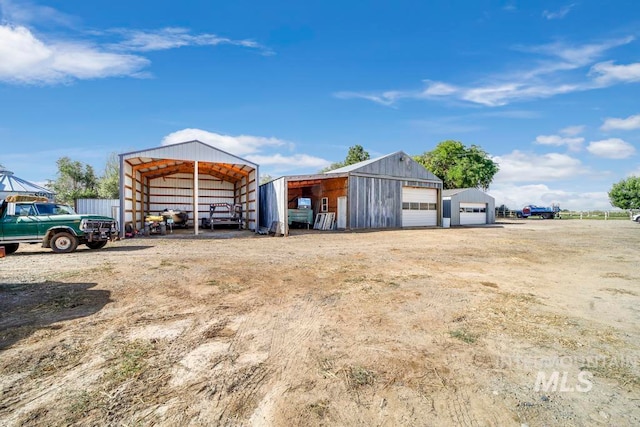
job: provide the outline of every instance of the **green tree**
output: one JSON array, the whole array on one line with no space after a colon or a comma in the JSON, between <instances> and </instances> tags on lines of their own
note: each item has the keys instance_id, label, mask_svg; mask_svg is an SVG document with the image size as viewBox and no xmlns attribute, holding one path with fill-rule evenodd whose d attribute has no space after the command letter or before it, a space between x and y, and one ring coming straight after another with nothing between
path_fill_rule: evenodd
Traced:
<instances>
[{"instance_id":1,"label":"green tree","mask_svg":"<svg viewBox=\"0 0 640 427\"><path fill-rule=\"evenodd\" d=\"M445 189L468 188L481 188L486 191L500 167L494 162L484 150L478 146L474 145L467 147L459 141L447 140L438 144L435 149L414 157L414 159L442 180Z\"/></svg>"},{"instance_id":2,"label":"green tree","mask_svg":"<svg viewBox=\"0 0 640 427\"><path fill-rule=\"evenodd\" d=\"M640 209L640 177L633 176L622 180L614 184L608 194L610 202L612 206L627 210Z\"/></svg>"},{"instance_id":3,"label":"green tree","mask_svg":"<svg viewBox=\"0 0 640 427\"><path fill-rule=\"evenodd\" d=\"M333 163L329 166L325 168L320 171L321 173L326 172L340 168L346 166L358 163L362 161L369 160L370 156L368 152L360 145L354 145L349 148L345 161Z\"/></svg>"},{"instance_id":4,"label":"green tree","mask_svg":"<svg viewBox=\"0 0 640 427\"><path fill-rule=\"evenodd\" d=\"M58 171L56 181L49 180L46 186L56 193L56 200L63 203L72 204L79 198L95 198L98 196L97 185L98 181L92 166L83 164L78 161L73 161L68 157L63 157L57 160Z\"/></svg>"},{"instance_id":5,"label":"green tree","mask_svg":"<svg viewBox=\"0 0 640 427\"><path fill-rule=\"evenodd\" d=\"M119 198L120 190L120 174L119 159L117 153L111 153L108 158L106 163L104 172L98 181L97 191L100 198L113 199Z\"/></svg>"},{"instance_id":6,"label":"green tree","mask_svg":"<svg viewBox=\"0 0 640 427\"><path fill-rule=\"evenodd\" d=\"M272 181L274 179L271 175L267 174L261 174L260 177L259 184L261 185L268 182Z\"/></svg>"}]
</instances>

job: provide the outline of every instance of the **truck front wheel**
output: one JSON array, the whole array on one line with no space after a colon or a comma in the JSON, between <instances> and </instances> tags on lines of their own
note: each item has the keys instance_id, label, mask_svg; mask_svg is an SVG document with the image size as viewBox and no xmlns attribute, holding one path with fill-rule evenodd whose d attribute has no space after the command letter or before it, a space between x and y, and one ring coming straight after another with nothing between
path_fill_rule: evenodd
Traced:
<instances>
[{"instance_id":1,"label":"truck front wheel","mask_svg":"<svg viewBox=\"0 0 640 427\"><path fill-rule=\"evenodd\" d=\"M5 254L7 254L7 255L15 253L18 249L19 245L19 243L13 243L11 244L6 244L2 245L5 249Z\"/></svg>"},{"instance_id":2,"label":"truck front wheel","mask_svg":"<svg viewBox=\"0 0 640 427\"><path fill-rule=\"evenodd\" d=\"M78 245L78 241L76 237L69 233L65 232L58 232L51 240L50 245L53 251L57 253L69 253L75 251Z\"/></svg>"},{"instance_id":3,"label":"truck front wheel","mask_svg":"<svg viewBox=\"0 0 640 427\"><path fill-rule=\"evenodd\" d=\"M91 249L100 249L104 247L107 243L106 239L105 241L99 241L87 242L86 245L88 247Z\"/></svg>"}]
</instances>

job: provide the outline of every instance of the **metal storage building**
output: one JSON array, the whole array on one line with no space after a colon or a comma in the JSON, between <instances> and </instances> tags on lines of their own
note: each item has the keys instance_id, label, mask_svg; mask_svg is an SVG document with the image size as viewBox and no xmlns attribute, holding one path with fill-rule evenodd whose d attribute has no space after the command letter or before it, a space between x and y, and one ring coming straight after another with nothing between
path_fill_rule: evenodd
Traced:
<instances>
[{"instance_id":1,"label":"metal storage building","mask_svg":"<svg viewBox=\"0 0 640 427\"><path fill-rule=\"evenodd\" d=\"M493 197L486 193L475 188L464 188L462 189L452 189L443 191L443 218L450 218L450 223L452 226L463 225L470 225L491 224L495 223L495 201Z\"/></svg>"},{"instance_id":2,"label":"metal storage building","mask_svg":"<svg viewBox=\"0 0 640 427\"><path fill-rule=\"evenodd\" d=\"M120 213L119 222L122 235L127 224L131 224L135 229L142 230L145 215L159 213L166 209L180 210L189 214L189 225L193 225L194 233L199 234L199 225L202 218L209 218L209 206L213 203L241 204L242 209L243 225L245 229L256 230L258 217L257 190L258 165L199 141L195 140L186 142L120 154Z\"/></svg>"},{"instance_id":3,"label":"metal storage building","mask_svg":"<svg viewBox=\"0 0 640 427\"><path fill-rule=\"evenodd\" d=\"M365 161L321 174L282 177L260 186L260 226L269 228L275 222L279 223L279 228L283 235L288 235L290 222L289 213L296 208L295 202L299 198L310 198L315 219L322 213L333 214L334 220L332 228L343 229L392 228L419 226L441 226L442 211L441 204L442 181L405 153L401 151Z\"/></svg>"},{"instance_id":4,"label":"metal storage building","mask_svg":"<svg viewBox=\"0 0 640 427\"><path fill-rule=\"evenodd\" d=\"M14 173L6 169L0 169L0 201L10 195L31 195L35 196L46 197L50 200L54 200L55 193L47 189L15 176Z\"/></svg>"}]
</instances>

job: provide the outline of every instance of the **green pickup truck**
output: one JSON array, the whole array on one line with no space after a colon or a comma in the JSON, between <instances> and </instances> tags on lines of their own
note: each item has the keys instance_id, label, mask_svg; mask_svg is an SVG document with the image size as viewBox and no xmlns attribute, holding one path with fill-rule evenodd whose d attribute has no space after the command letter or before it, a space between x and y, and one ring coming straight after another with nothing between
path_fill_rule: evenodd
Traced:
<instances>
[{"instance_id":1,"label":"green pickup truck","mask_svg":"<svg viewBox=\"0 0 640 427\"><path fill-rule=\"evenodd\" d=\"M41 243L43 248L50 248L57 253L67 253L75 251L78 245L83 244L92 249L99 249L105 246L108 241L117 239L118 233L116 219L95 215L78 214L69 206L50 202L45 198L30 196L8 196L0 205L0 246L4 247L6 254L11 254L17 251L20 243L36 244Z\"/></svg>"}]
</instances>

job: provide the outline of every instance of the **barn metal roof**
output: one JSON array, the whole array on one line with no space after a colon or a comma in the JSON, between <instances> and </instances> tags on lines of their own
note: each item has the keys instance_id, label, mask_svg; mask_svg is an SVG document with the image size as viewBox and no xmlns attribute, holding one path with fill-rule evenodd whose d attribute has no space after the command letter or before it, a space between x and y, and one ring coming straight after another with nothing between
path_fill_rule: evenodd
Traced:
<instances>
[{"instance_id":1,"label":"barn metal roof","mask_svg":"<svg viewBox=\"0 0 640 427\"><path fill-rule=\"evenodd\" d=\"M479 196L486 198L494 198L487 193L477 188L469 187L470 188L450 189L443 190L442 194L443 198L450 198L457 195L468 192L476 195L476 199Z\"/></svg>"},{"instance_id":2,"label":"barn metal roof","mask_svg":"<svg viewBox=\"0 0 640 427\"><path fill-rule=\"evenodd\" d=\"M325 172L326 175L339 174L344 173L356 175L373 175L404 179L408 181L429 181L434 182L441 188L443 181L426 168L403 151L398 151L376 158L367 160L337 169Z\"/></svg>"},{"instance_id":3,"label":"barn metal roof","mask_svg":"<svg viewBox=\"0 0 640 427\"><path fill-rule=\"evenodd\" d=\"M379 157L363 161L350 165L346 166L333 170L325 172L327 174L343 173L348 172L353 172L358 170L366 166L377 162L384 159L395 155L400 153L405 154L401 151L396 152L392 153Z\"/></svg>"},{"instance_id":4,"label":"barn metal roof","mask_svg":"<svg viewBox=\"0 0 640 427\"><path fill-rule=\"evenodd\" d=\"M257 169L259 165L221 150L197 140L186 142L121 154L121 158L132 166L134 171L140 172L143 177L152 179L179 173L193 173L195 162L198 161L198 173L210 175L227 181L236 182L248 177L250 172Z\"/></svg>"}]
</instances>

